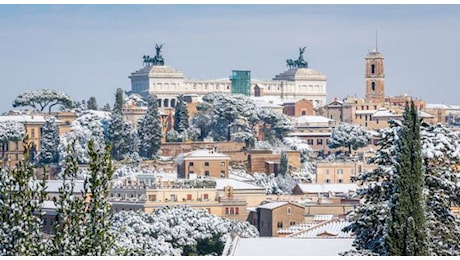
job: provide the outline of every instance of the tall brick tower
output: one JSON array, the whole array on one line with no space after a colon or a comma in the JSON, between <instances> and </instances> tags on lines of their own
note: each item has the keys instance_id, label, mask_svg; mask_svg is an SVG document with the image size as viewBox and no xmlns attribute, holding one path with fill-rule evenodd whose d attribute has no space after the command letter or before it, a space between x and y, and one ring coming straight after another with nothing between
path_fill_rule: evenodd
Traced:
<instances>
[{"instance_id":1,"label":"tall brick tower","mask_svg":"<svg viewBox=\"0 0 460 260\"><path fill-rule=\"evenodd\" d=\"M377 45L377 39L376 41L375 48L366 55L365 60L365 98L367 102L384 102L385 98L384 65L384 58L382 54L378 52Z\"/></svg>"}]
</instances>

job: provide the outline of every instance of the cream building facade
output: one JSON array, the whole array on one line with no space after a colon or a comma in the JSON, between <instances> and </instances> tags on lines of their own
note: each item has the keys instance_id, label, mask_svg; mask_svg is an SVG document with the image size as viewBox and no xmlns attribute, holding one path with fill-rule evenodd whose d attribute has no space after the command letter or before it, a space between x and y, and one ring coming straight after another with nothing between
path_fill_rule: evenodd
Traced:
<instances>
[{"instance_id":1,"label":"cream building facade","mask_svg":"<svg viewBox=\"0 0 460 260\"><path fill-rule=\"evenodd\" d=\"M232 82L231 78L203 80L186 79L184 73L162 63L150 63L146 62L144 67L132 73L129 77L131 81L131 93L153 93L157 95L160 108L171 107L175 107L177 103L177 96L181 94L192 94L202 96L213 92L232 93ZM251 79L250 86L250 92L251 96L257 96L261 92L254 89L263 89L263 94L267 96L275 96L288 99L297 98L297 99L304 98L311 101L315 107L326 106L327 86L327 77L314 69L306 67L291 68L286 71L277 75L271 80L259 80Z\"/></svg>"}]
</instances>

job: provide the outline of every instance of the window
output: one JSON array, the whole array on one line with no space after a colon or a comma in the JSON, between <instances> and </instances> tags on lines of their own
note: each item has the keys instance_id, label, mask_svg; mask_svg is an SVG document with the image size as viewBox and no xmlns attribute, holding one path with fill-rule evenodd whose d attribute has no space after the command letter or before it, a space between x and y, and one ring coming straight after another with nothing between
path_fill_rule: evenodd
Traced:
<instances>
[{"instance_id":1,"label":"window","mask_svg":"<svg viewBox=\"0 0 460 260\"><path fill-rule=\"evenodd\" d=\"M194 166L194 162L189 162L189 166Z\"/></svg>"},{"instance_id":2,"label":"window","mask_svg":"<svg viewBox=\"0 0 460 260\"><path fill-rule=\"evenodd\" d=\"M337 172L337 174L343 174L343 169L338 169Z\"/></svg>"},{"instance_id":3,"label":"window","mask_svg":"<svg viewBox=\"0 0 460 260\"><path fill-rule=\"evenodd\" d=\"M223 167L225 166L225 162L220 162L220 166Z\"/></svg>"},{"instance_id":4,"label":"window","mask_svg":"<svg viewBox=\"0 0 460 260\"><path fill-rule=\"evenodd\" d=\"M204 166L208 167L209 166L209 162L205 162L204 165Z\"/></svg>"},{"instance_id":5,"label":"window","mask_svg":"<svg viewBox=\"0 0 460 260\"><path fill-rule=\"evenodd\" d=\"M204 194L203 197L204 200L208 200L209 198L208 194Z\"/></svg>"},{"instance_id":6,"label":"window","mask_svg":"<svg viewBox=\"0 0 460 260\"><path fill-rule=\"evenodd\" d=\"M291 209L289 206L287 209L287 215L291 215Z\"/></svg>"},{"instance_id":7,"label":"window","mask_svg":"<svg viewBox=\"0 0 460 260\"><path fill-rule=\"evenodd\" d=\"M210 173L207 169L205 172L205 176L210 176Z\"/></svg>"},{"instance_id":8,"label":"window","mask_svg":"<svg viewBox=\"0 0 460 260\"><path fill-rule=\"evenodd\" d=\"M235 209L235 215L239 215L239 209L237 206Z\"/></svg>"},{"instance_id":9,"label":"window","mask_svg":"<svg viewBox=\"0 0 460 260\"><path fill-rule=\"evenodd\" d=\"M313 139L307 139L307 144L309 145L313 145Z\"/></svg>"},{"instance_id":10,"label":"window","mask_svg":"<svg viewBox=\"0 0 460 260\"><path fill-rule=\"evenodd\" d=\"M234 209L232 206L230 209L230 215L234 215Z\"/></svg>"},{"instance_id":11,"label":"window","mask_svg":"<svg viewBox=\"0 0 460 260\"><path fill-rule=\"evenodd\" d=\"M229 215L229 209L227 206L225 209L225 214L228 215Z\"/></svg>"},{"instance_id":12,"label":"window","mask_svg":"<svg viewBox=\"0 0 460 260\"><path fill-rule=\"evenodd\" d=\"M317 139L317 145L322 145L323 144L323 140L321 139Z\"/></svg>"},{"instance_id":13,"label":"window","mask_svg":"<svg viewBox=\"0 0 460 260\"><path fill-rule=\"evenodd\" d=\"M342 179L338 179L338 183L343 183L343 180Z\"/></svg>"},{"instance_id":14,"label":"window","mask_svg":"<svg viewBox=\"0 0 460 260\"><path fill-rule=\"evenodd\" d=\"M187 194L187 200L191 201L192 199L192 194Z\"/></svg>"},{"instance_id":15,"label":"window","mask_svg":"<svg viewBox=\"0 0 460 260\"><path fill-rule=\"evenodd\" d=\"M372 82L371 85L371 89L374 93L375 91L375 82Z\"/></svg>"},{"instance_id":16,"label":"window","mask_svg":"<svg viewBox=\"0 0 460 260\"><path fill-rule=\"evenodd\" d=\"M283 226L283 224L280 220L277 224L278 229L279 228L282 228Z\"/></svg>"},{"instance_id":17,"label":"window","mask_svg":"<svg viewBox=\"0 0 460 260\"><path fill-rule=\"evenodd\" d=\"M375 74L375 64L372 64L371 67L371 73L374 74Z\"/></svg>"},{"instance_id":18,"label":"window","mask_svg":"<svg viewBox=\"0 0 460 260\"><path fill-rule=\"evenodd\" d=\"M220 175L222 178L225 177L225 171L223 170L221 170Z\"/></svg>"},{"instance_id":19,"label":"window","mask_svg":"<svg viewBox=\"0 0 460 260\"><path fill-rule=\"evenodd\" d=\"M173 202L176 202L177 200L177 198L175 194L171 194L170 196L170 200Z\"/></svg>"},{"instance_id":20,"label":"window","mask_svg":"<svg viewBox=\"0 0 460 260\"><path fill-rule=\"evenodd\" d=\"M326 169L326 174L329 175L330 171L329 173L329 169Z\"/></svg>"},{"instance_id":21,"label":"window","mask_svg":"<svg viewBox=\"0 0 460 260\"><path fill-rule=\"evenodd\" d=\"M290 221L290 226L293 226L297 223L295 221Z\"/></svg>"}]
</instances>

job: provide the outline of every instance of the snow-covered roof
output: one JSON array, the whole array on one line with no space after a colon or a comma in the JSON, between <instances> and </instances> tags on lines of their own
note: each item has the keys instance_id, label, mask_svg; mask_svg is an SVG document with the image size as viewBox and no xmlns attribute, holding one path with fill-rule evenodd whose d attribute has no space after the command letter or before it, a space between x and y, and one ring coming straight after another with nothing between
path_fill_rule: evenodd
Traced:
<instances>
[{"instance_id":1,"label":"snow-covered roof","mask_svg":"<svg viewBox=\"0 0 460 260\"><path fill-rule=\"evenodd\" d=\"M270 203L266 203L262 205L258 206L258 208L265 209L273 210L273 209L289 204L288 202L268 202Z\"/></svg>"},{"instance_id":2,"label":"snow-covered roof","mask_svg":"<svg viewBox=\"0 0 460 260\"><path fill-rule=\"evenodd\" d=\"M313 219L313 221L317 222L324 221L329 221L333 219L333 215L315 215Z\"/></svg>"},{"instance_id":3,"label":"snow-covered roof","mask_svg":"<svg viewBox=\"0 0 460 260\"><path fill-rule=\"evenodd\" d=\"M265 188L251 184L236 180L227 178L215 178L217 179L213 179L216 183L216 189L218 190L222 190L227 186L232 186L234 190L239 190L254 189L261 190L265 191Z\"/></svg>"},{"instance_id":4,"label":"snow-covered roof","mask_svg":"<svg viewBox=\"0 0 460 260\"><path fill-rule=\"evenodd\" d=\"M283 98L276 96L272 96L266 95L268 96L251 96L250 99L256 104L259 102L263 102L275 105L279 105L281 106L286 103L294 103L304 98Z\"/></svg>"},{"instance_id":5,"label":"snow-covered roof","mask_svg":"<svg viewBox=\"0 0 460 260\"><path fill-rule=\"evenodd\" d=\"M347 232L342 231L343 228L350 225L351 223L345 220L339 219L334 219L329 221L323 222L319 224L309 228L306 230L298 232L288 236L288 237L301 238L317 238L321 237L346 238L353 238L354 236L351 231Z\"/></svg>"},{"instance_id":6,"label":"snow-covered roof","mask_svg":"<svg viewBox=\"0 0 460 260\"><path fill-rule=\"evenodd\" d=\"M265 100L253 100L255 105L258 107L265 108L282 108L282 106L281 105L268 102Z\"/></svg>"},{"instance_id":7,"label":"snow-covered roof","mask_svg":"<svg viewBox=\"0 0 460 260\"><path fill-rule=\"evenodd\" d=\"M455 110L460 110L460 106L456 105L452 105L438 104L426 104L426 108L429 109L438 109Z\"/></svg>"},{"instance_id":8,"label":"snow-covered roof","mask_svg":"<svg viewBox=\"0 0 460 260\"><path fill-rule=\"evenodd\" d=\"M59 188L62 187L63 181L61 180L47 180L46 183L47 183L47 187L46 191L49 192L53 193L57 193L59 192ZM80 191L83 191L84 185L84 181L80 180L76 180L75 182L75 186L74 190L76 193L80 193Z\"/></svg>"},{"instance_id":9,"label":"snow-covered roof","mask_svg":"<svg viewBox=\"0 0 460 260\"><path fill-rule=\"evenodd\" d=\"M389 117L402 116L400 115L395 114L390 111L389 111L384 108L382 109L380 109L376 112L372 114L372 117Z\"/></svg>"},{"instance_id":10,"label":"snow-covered roof","mask_svg":"<svg viewBox=\"0 0 460 260\"><path fill-rule=\"evenodd\" d=\"M334 120L321 116L305 115L303 116L301 116L294 118L294 121L299 124L312 123L328 123Z\"/></svg>"},{"instance_id":11,"label":"snow-covered roof","mask_svg":"<svg viewBox=\"0 0 460 260\"><path fill-rule=\"evenodd\" d=\"M197 150L184 154L184 158L190 159L191 158L201 158L220 159L230 159L230 157L224 154L216 152L212 150L204 149L199 149L201 150Z\"/></svg>"},{"instance_id":12,"label":"snow-covered roof","mask_svg":"<svg viewBox=\"0 0 460 260\"><path fill-rule=\"evenodd\" d=\"M303 239L291 238L269 237L245 238L237 237L231 251L228 255L233 256L338 256L339 253L353 249L352 243L354 239Z\"/></svg>"},{"instance_id":13,"label":"snow-covered roof","mask_svg":"<svg viewBox=\"0 0 460 260\"><path fill-rule=\"evenodd\" d=\"M0 122L9 121L14 121L24 123L45 123L46 120L45 119L46 117L42 115L8 115L6 116L0 116ZM64 122L60 120L56 120L56 122L61 123L63 123Z\"/></svg>"},{"instance_id":14,"label":"snow-covered roof","mask_svg":"<svg viewBox=\"0 0 460 260\"><path fill-rule=\"evenodd\" d=\"M299 184L297 185L301 190L304 193L318 193L337 192L346 193L350 191L356 191L359 185L355 184L330 184L326 183L322 184L314 183L310 183L312 184Z\"/></svg>"},{"instance_id":15,"label":"snow-covered roof","mask_svg":"<svg viewBox=\"0 0 460 260\"><path fill-rule=\"evenodd\" d=\"M419 111L419 116L422 118L433 118L434 116L430 114L423 111Z\"/></svg>"},{"instance_id":16,"label":"snow-covered roof","mask_svg":"<svg viewBox=\"0 0 460 260\"><path fill-rule=\"evenodd\" d=\"M282 229L278 229L278 234L290 234L297 233L297 232L306 230L311 227L317 224L315 223L300 223L302 224L298 224Z\"/></svg>"},{"instance_id":17,"label":"snow-covered roof","mask_svg":"<svg viewBox=\"0 0 460 260\"><path fill-rule=\"evenodd\" d=\"M377 112L377 110L358 110L354 113L358 115L363 114L373 114Z\"/></svg>"},{"instance_id":18,"label":"snow-covered roof","mask_svg":"<svg viewBox=\"0 0 460 260\"><path fill-rule=\"evenodd\" d=\"M320 136L329 137L331 136L331 132L291 132L293 133L288 133L288 136L309 136L316 137Z\"/></svg>"},{"instance_id":19,"label":"snow-covered roof","mask_svg":"<svg viewBox=\"0 0 460 260\"><path fill-rule=\"evenodd\" d=\"M51 200L45 200L44 202L43 200L42 207L44 209L56 209L56 207L55 203Z\"/></svg>"}]
</instances>

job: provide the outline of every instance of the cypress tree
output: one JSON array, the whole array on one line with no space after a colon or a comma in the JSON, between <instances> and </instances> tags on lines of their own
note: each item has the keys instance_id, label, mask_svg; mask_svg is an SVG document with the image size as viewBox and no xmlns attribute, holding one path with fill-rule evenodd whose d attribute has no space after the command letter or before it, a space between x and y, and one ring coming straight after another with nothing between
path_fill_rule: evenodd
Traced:
<instances>
[{"instance_id":1,"label":"cypress tree","mask_svg":"<svg viewBox=\"0 0 460 260\"><path fill-rule=\"evenodd\" d=\"M107 140L112 147L111 153L113 158L116 160L122 160L129 153L130 143L130 135L125 128L125 120L123 117L123 92L121 88L118 88L116 94L116 98L113 109L111 114L111 118L108 131L108 136Z\"/></svg>"},{"instance_id":2,"label":"cypress tree","mask_svg":"<svg viewBox=\"0 0 460 260\"><path fill-rule=\"evenodd\" d=\"M91 96L87 102L87 109L94 110L98 110L98 105L95 97L93 95L92 98Z\"/></svg>"},{"instance_id":3,"label":"cypress tree","mask_svg":"<svg viewBox=\"0 0 460 260\"><path fill-rule=\"evenodd\" d=\"M57 163L59 159L59 149L58 151L60 141L59 132L59 126L57 125L55 117L47 117L42 129L42 136L40 141L41 145L40 146L39 161L46 164L51 163Z\"/></svg>"},{"instance_id":4,"label":"cypress tree","mask_svg":"<svg viewBox=\"0 0 460 260\"><path fill-rule=\"evenodd\" d=\"M175 109L174 120L174 130L180 133L180 134L184 134L187 130L189 127L189 115L188 113L187 106L183 98L183 94L178 97L178 102Z\"/></svg>"},{"instance_id":5,"label":"cypress tree","mask_svg":"<svg viewBox=\"0 0 460 260\"><path fill-rule=\"evenodd\" d=\"M412 100L410 106L406 103L404 114L404 120L401 135L397 143L397 148L399 155L399 160L396 166L396 175L394 179L394 189L389 205L390 211L387 223L387 232L386 241L389 255L398 256L415 256L428 255L426 231L426 222L425 218L423 189L424 183L424 174L422 166L420 128L420 123L414 103Z\"/></svg>"},{"instance_id":6,"label":"cypress tree","mask_svg":"<svg viewBox=\"0 0 460 260\"><path fill-rule=\"evenodd\" d=\"M157 99L156 95L151 94L148 100L148 108L146 114L139 122L138 130L139 142L139 155L148 158L152 158L156 155L159 150L161 145L162 129L161 121L159 112L158 107Z\"/></svg>"},{"instance_id":7,"label":"cypress tree","mask_svg":"<svg viewBox=\"0 0 460 260\"><path fill-rule=\"evenodd\" d=\"M280 175L285 176L288 170L288 160L286 152L283 151L281 155L280 162L279 174L282 174Z\"/></svg>"}]
</instances>

